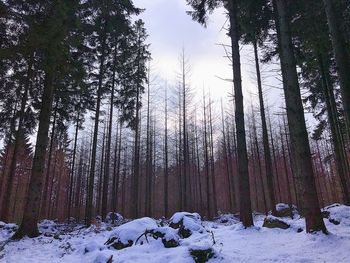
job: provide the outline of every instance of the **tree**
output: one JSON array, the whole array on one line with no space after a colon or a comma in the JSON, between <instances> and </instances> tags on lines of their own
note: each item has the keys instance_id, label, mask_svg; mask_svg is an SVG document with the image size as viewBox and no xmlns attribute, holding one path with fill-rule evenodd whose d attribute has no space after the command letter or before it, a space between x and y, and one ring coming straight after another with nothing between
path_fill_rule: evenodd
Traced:
<instances>
[{"instance_id":1,"label":"tree","mask_svg":"<svg viewBox=\"0 0 350 263\"><path fill-rule=\"evenodd\" d=\"M39 118L39 126L38 130L32 170L32 174L29 186L29 191L24 214L21 225L12 238L18 239L24 236L34 237L40 235L37 224L40 206L39 204L42 187L46 151L48 140L48 134L51 110L54 91L53 81L57 70L65 63L65 59L69 54L68 41L66 40L70 27L74 25L77 5L77 1L47 1L41 10L35 10L39 17L43 17L33 29L31 33L33 37L40 36L37 47L43 54L43 68L45 73L44 88L42 95L41 106ZM35 8L35 4L30 8Z\"/></svg>"},{"instance_id":2,"label":"tree","mask_svg":"<svg viewBox=\"0 0 350 263\"><path fill-rule=\"evenodd\" d=\"M240 219L245 227L249 227L253 225L253 221L251 207L249 183L248 162L246 140L244 120L244 112L242 88L241 78L240 57L239 40L240 38L238 24L238 4L236 0L227 0L223 1L215 0L187 0L188 4L191 5L194 11L189 12L193 19L204 25L206 22L208 13L212 12L218 6L223 5L227 9L230 23L230 28L229 35L231 39L232 65L234 83L235 103L235 115L236 125L237 147L239 181L240 197Z\"/></svg>"},{"instance_id":3,"label":"tree","mask_svg":"<svg viewBox=\"0 0 350 263\"><path fill-rule=\"evenodd\" d=\"M298 193L303 201L301 203L301 211L305 216L307 232L322 231L326 233L327 231L325 226L323 220L318 202L312 164L311 155L301 97L299 83L298 79L291 35L287 4L285 0L274 0L275 13L275 18L278 36L279 52L282 72L286 106L290 135L292 159L294 170L298 188Z\"/></svg>"}]
</instances>

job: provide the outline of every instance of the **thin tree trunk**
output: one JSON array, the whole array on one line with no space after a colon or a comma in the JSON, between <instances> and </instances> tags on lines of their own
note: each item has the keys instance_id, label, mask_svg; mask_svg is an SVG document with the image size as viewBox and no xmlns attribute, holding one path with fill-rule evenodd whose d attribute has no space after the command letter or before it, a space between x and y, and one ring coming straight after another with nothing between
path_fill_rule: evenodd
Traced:
<instances>
[{"instance_id":1,"label":"thin tree trunk","mask_svg":"<svg viewBox=\"0 0 350 263\"><path fill-rule=\"evenodd\" d=\"M266 120L264 102L262 87L261 77L258 52L257 43L253 42L256 69L258 89L260 109L261 121L262 125L263 139L264 159L265 163L265 171L267 180L268 192L269 194L270 208L274 216L276 213L276 204L273 181L273 172L271 156L269 142Z\"/></svg>"},{"instance_id":2,"label":"thin tree trunk","mask_svg":"<svg viewBox=\"0 0 350 263\"><path fill-rule=\"evenodd\" d=\"M77 141L79 129L79 112L78 110L77 117L76 126L74 138L73 155L71 170L70 177L69 192L68 211L68 224L70 223L71 211L72 204L73 188L74 175L75 165L76 153L77 145Z\"/></svg>"},{"instance_id":3,"label":"thin tree trunk","mask_svg":"<svg viewBox=\"0 0 350 263\"><path fill-rule=\"evenodd\" d=\"M245 227L249 227L253 225L250 195L248 161L245 130L244 109L243 101L242 84L241 75L240 56L239 39L240 39L238 27L238 19L237 17L238 9L236 0L228 0L228 5L230 24L230 35L232 47L232 55L234 87L235 105L235 117L236 123L237 143L238 165L240 197L240 219L244 226Z\"/></svg>"},{"instance_id":4,"label":"thin tree trunk","mask_svg":"<svg viewBox=\"0 0 350 263\"><path fill-rule=\"evenodd\" d=\"M117 55L117 48L116 46L114 51L113 66L113 72L112 77L110 106L109 119L109 123L107 137L106 159L103 182L102 201L102 209L101 213L102 219L103 221L105 219L107 214L108 196L108 191L110 167L111 144L112 135L113 121L114 97L115 90L115 86Z\"/></svg>"},{"instance_id":5,"label":"thin tree trunk","mask_svg":"<svg viewBox=\"0 0 350 263\"><path fill-rule=\"evenodd\" d=\"M169 203L168 188L169 182L168 154L168 118L167 93L167 87L165 87L165 114L164 137L164 164L165 168L164 173L164 215L167 219L168 216L169 210Z\"/></svg>"},{"instance_id":6,"label":"thin tree trunk","mask_svg":"<svg viewBox=\"0 0 350 263\"><path fill-rule=\"evenodd\" d=\"M95 174L96 162L97 144L99 124L100 111L102 94L102 90L104 70L106 42L107 19L104 23L104 31L102 37L102 41L100 61L99 75L98 84L95 115L94 129L92 145L91 158L91 164L89 174L88 188L86 202L85 223L87 227L91 225L92 216L93 202L94 188Z\"/></svg>"}]
</instances>

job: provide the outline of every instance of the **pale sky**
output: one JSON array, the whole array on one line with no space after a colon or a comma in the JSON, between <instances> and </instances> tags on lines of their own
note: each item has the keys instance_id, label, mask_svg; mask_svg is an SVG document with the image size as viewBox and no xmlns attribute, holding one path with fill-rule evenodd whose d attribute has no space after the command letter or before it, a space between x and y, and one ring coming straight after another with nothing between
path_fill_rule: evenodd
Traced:
<instances>
[{"instance_id":1,"label":"pale sky","mask_svg":"<svg viewBox=\"0 0 350 263\"><path fill-rule=\"evenodd\" d=\"M232 84L217 78L232 79L232 70L228 58L225 58L225 50L218 44L223 44L230 45L230 40L226 35L226 31L223 27L227 28L225 9L217 9L210 17L207 28L192 20L190 16L185 13L192 9L186 5L186 0L134 0L135 6L147 9L140 16L145 22L145 26L149 35L148 41L151 45L152 60L153 68L157 75L171 83L176 83L176 73L179 72L179 58L183 45L187 55L191 69L190 83L192 88L197 94L201 94L203 86L211 91L212 96L217 100L221 98L227 99L229 93L232 89ZM254 66L251 55L252 53L249 47L244 47L241 51L242 75L244 94L246 101L251 99L250 93L257 93L256 85L254 77ZM274 90L271 92L276 96L269 96L269 103L278 104L282 101L278 91ZM257 101L254 95L251 100Z\"/></svg>"}]
</instances>

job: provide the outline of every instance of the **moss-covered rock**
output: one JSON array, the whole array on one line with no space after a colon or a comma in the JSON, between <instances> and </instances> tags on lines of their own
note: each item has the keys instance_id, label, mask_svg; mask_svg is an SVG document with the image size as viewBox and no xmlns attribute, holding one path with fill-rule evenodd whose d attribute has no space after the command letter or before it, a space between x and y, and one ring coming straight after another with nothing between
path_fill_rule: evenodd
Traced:
<instances>
[{"instance_id":1,"label":"moss-covered rock","mask_svg":"<svg viewBox=\"0 0 350 263\"><path fill-rule=\"evenodd\" d=\"M290 225L283 221L275 217L268 216L270 217L266 217L263 224L263 227L272 228L288 229L290 226Z\"/></svg>"}]
</instances>

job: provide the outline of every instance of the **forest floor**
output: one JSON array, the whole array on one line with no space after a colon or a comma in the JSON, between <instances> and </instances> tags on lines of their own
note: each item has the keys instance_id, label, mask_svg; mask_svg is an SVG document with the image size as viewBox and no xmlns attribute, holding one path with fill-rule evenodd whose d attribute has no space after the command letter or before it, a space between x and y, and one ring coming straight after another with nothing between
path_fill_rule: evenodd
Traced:
<instances>
[{"instance_id":1,"label":"forest floor","mask_svg":"<svg viewBox=\"0 0 350 263\"><path fill-rule=\"evenodd\" d=\"M333 263L350 262L350 207L336 204L324 209L325 216L324 220L330 234L306 234L304 220L296 213L293 220L289 217L278 218L289 225L289 229L271 228L263 227L265 216L260 214L254 216L254 227L244 229L239 221L232 215L223 215L212 221L202 221L197 213L176 213L170 221L158 220L143 218L131 221L118 218L117 222L120 226L113 226L104 223L93 225L89 229L77 224L68 226L47 220L40 223L41 236L33 239L26 238L20 241L9 242L4 247L4 243L11 236L17 225L0 223L0 262L13 263L19 263L44 262L48 263L65 262L103 263L110 262L120 263L125 262L170 263L205 262L208 257L210 262L301 262L305 263L318 262L328 262Z\"/></svg>"}]
</instances>

